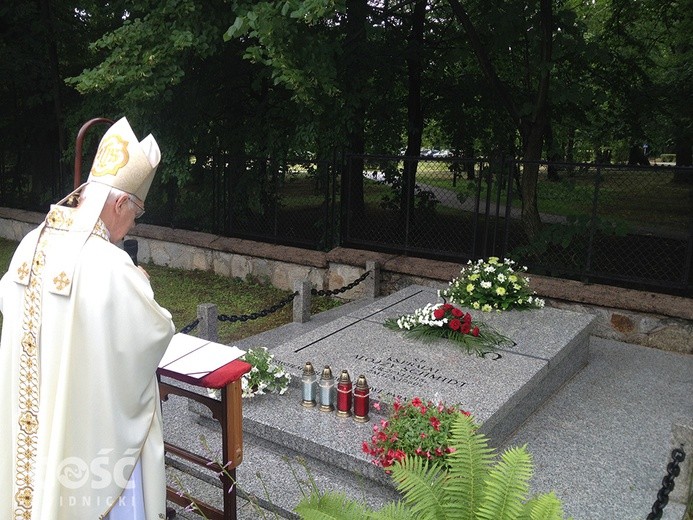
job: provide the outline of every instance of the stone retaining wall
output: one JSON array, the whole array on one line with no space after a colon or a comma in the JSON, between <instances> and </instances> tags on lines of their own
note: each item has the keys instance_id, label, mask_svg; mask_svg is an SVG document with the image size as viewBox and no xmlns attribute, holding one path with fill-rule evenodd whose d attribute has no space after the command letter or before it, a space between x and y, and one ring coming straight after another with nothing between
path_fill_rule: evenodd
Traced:
<instances>
[{"instance_id":1,"label":"stone retaining wall","mask_svg":"<svg viewBox=\"0 0 693 520\"><path fill-rule=\"evenodd\" d=\"M209 271L225 276L256 280L286 290L293 290L295 280L308 280L315 289L331 290L343 287L364 273L367 260L377 262L381 268L380 291L385 296L413 283L438 288L446 287L448 281L459 274L460 264L338 247L328 252L321 252L218 236L210 234L139 224L129 236L139 241L139 260L143 263L150 263L188 270L195 269ZM693 354L693 299L533 275L532 286L549 306L594 314L599 317L593 334L602 337L672 351ZM42 214L0 207L0 237L17 241L44 219ZM363 288L358 286L340 295L347 300L362 297Z\"/></svg>"}]
</instances>

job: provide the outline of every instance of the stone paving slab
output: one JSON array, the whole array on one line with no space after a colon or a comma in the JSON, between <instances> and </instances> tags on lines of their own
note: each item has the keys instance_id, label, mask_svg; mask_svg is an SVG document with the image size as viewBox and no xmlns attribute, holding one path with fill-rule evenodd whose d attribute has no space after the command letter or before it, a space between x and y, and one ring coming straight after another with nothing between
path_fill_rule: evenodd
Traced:
<instances>
[{"instance_id":1,"label":"stone paving slab","mask_svg":"<svg viewBox=\"0 0 693 520\"><path fill-rule=\"evenodd\" d=\"M693 356L668 352L592 337L591 342L590 361L587 367L571 380L506 441L506 446L527 444L536 466L531 487L536 491L546 492L554 490L564 503L566 513L578 520L629 520L646 518L655 500L670 461L672 424L679 417L693 418ZM685 510L684 504L670 501L664 511L663 519L681 520Z\"/></svg>"}]
</instances>

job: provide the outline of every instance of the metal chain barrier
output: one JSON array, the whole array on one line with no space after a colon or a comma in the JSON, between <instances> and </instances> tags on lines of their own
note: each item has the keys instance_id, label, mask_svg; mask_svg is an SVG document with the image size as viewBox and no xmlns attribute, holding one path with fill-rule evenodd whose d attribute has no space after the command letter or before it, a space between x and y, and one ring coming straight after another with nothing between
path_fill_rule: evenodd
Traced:
<instances>
[{"instance_id":1,"label":"metal chain barrier","mask_svg":"<svg viewBox=\"0 0 693 520\"><path fill-rule=\"evenodd\" d=\"M300 293L294 292L286 298L266 309L249 314L237 315L228 315L222 314L218 315L218 321L235 322L243 322L264 317L277 311L293 301L293 299ZM370 275L371 271L367 271L351 283L335 290L321 290L311 289L311 295L324 296L331 296L345 292L352 289L358 285ZM179 332L187 335L199 325L200 320L196 319L188 325L182 328Z\"/></svg>"},{"instance_id":2,"label":"metal chain barrier","mask_svg":"<svg viewBox=\"0 0 693 520\"><path fill-rule=\"evenodd\" d=\"M323 296L330 296L342 293L352 289L358 285L363 281L370 275L371 271L366 271L365 273L351 283L341 288L333 290L320 290L312 289L311 292L312 295Z\"/></svg>"},{"instance_id":3,"label":"metal chain barrier","mask_svg":"<svg viewBox=\"0 0 693 520\"><path fill-rule=\"evenodd\" d=\"M275 312L293 301L294 297L298 295L298 292L294 292L283 300L268 308L261 311L250 314L236 315L232 315L230 316L221 314L217 317L219 321L235 322L239 321L243 322L260 318Z\"/></svg>"},{"instance_id":4,"label":"metal chain barrier","mask_svg":"<svg viewBox=\"0 0 693 520\"><path fill-rule=\"evenodd\" d=\"M671 453L672 461L667 466L667 473L662 481L662 487L657 494L657 498L652 507L652 512L648 515L646 520L660 520L662 517L662 512L669 500L669 496L675 485L674 480L680 473L680 463L685 460L685 452L679 448L674 448Z\"/></svg>"},{"instance_id":5,"label":"metal chain barrier","mask_svg":"<svg viewBox=\"0 0 693 520\"><path fill-rule=\"evenodd\" d=\"M195 319L195 320L186 326L181 329L180 329L179 333L186 334L190 333L190 332L196 328L200 321L199 319Z\"/></svg>"}]
</instances>

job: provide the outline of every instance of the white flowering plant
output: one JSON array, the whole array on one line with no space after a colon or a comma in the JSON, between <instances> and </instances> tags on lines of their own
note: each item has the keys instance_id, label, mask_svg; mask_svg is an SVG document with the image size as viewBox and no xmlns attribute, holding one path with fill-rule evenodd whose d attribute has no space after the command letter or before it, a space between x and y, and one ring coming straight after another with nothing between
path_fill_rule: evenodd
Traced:
<instances>
[{"instance_id":1,"label":"white flowering plant","mask_svg":"<svg viewBox=\"0 0 693 520\"><path fill-rule=\"evenodd\" d=\"M465 348L468 353L475 353L481 356L493 351L497 347L503 345L512 345L512 341L497 332L485 323L473 321L471 314L465 312L449 303L433 304L428 303L425 307L415 310L413 314L400 316L396 319L389 319L384 322L385 326L391 329L404 331L405 335L425 341L439 338L448 339Z\"/></svg>"},{"instance_id":2,"label":"white flowering plant","mask_svg":"<svg viewBox=\"0 0 693 520\"><path fill-rule=\"evenodd\" d=\"M530 278L522 274L528 270L525 266L516 267L516 262L507 258L500 261L498 257L490 257L486 260L480 259L475 262L471 261L462 270L459 277L452 280L447 289L439 291L439 296L451 302L470 308L486 312L516 309L542 308L546 302L537 296L529 287Z\"/></svg>"},{"instance_id":3,"label":"white flowering plant","mask_svg":"<svg viewBox=\"0 0 693 520\"><path fill-rule=\"evenodd\" d=\"M262 348L250 349L240 358L252 365L252 369L247 373L242 376L241 384L242 390L242 397L247 398L268 393L277 393L282 395L287 391L291 376L279 365L273 361L274 355L270 354L267 348L261 347Z\"/></svg>"}]
</instances>

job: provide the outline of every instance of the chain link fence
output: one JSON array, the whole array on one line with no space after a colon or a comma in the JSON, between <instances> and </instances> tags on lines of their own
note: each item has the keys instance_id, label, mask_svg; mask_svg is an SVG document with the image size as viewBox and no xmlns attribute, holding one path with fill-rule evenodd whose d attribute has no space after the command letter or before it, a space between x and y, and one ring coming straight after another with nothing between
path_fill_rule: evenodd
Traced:
<instances>
[{"instance_id":1,"label":"chain link fence","mask_svg":"<svg viewBox=\"0 0 693 520\"><path fill-rule=\"evenodd\" d=\"M339 160L234 158L223 153L192 164L193 179L181 189L171 190L170 182L151 189L143 222L169 227L195 230L258 241L326 251L337 245L459 262L490 256L509 256L529 266L532 273L693 296L693 168L626 166L583 163L570 164L509 160L499 157L485 159L352 155ZM523 180L536 171L537 214L534 227L523 211ZM6 205L22 208L22 199L12 200L9 179L0 179L0 192ZM47 208L25 207L39 211Z\"/></svg>"},{"instance_id":2,"label":"chain link fence","mask_svg":"<svg viewBox=\"0 0 693 520\"><path fill-rule=\"evenodd\" d=\"M693 254L693 169L687 168L570 164L508 160L468 160L444 158L411 158L358 155L358 160L347 161L345 172L351 179L363 175L363 206L354 200L351 190L344 192L341 241L344 246L411 254L459 262L490 256L509 256L528 265L532 273L688 295L692 294L691 266ZM537 175L536 192L538 215L533 219L523 213L523 179L533 172Z\"/></svg>"}]
</instances>

